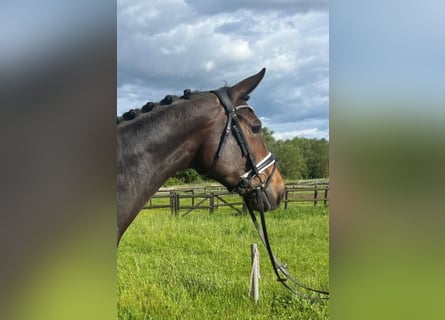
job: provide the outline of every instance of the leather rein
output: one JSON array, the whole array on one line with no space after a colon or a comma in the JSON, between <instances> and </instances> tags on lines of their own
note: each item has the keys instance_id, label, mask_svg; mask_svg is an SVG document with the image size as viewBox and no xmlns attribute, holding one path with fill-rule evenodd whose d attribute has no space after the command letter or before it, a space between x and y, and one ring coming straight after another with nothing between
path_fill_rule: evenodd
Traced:
<instances>
[{"instance_id":1,"label":"leather rein","mask_svg":"<svg viewBox=\"0 0 445 320\"><path fill-rule=\"evenodd\" d=\"M306 286L293 278L288 271L286 265L281 264L274 254L270 245L265 218L264 212L270 209L270 202L265 191L271 181L276 169L276 159L271 152L260 161L256 163L243 132L237 114L237 110L244 108L250 108L253 112L253 108L247 104L234 107L228 95L228 87L223 87L211 92L218 97L226 112L228 120L212 164L209 171L213 169L220 156L229 135L232 132L243 153L252 169L240 176L240 183L231 190L244 197L255 198L257 202L261 221L261 226L258 222L255 214L250 205L246 202L247 207L252 220L257 232L267 251L278 281L282 283L285 287L298 296L304 298L312 300L329 298L329 292L315 289ZM262 175L266 169L273 165L272 173L264 179ZM312 292L312 294L307 294L300 292L299 288ZM254 185L254 179L260 182Z\"/></svg>"}]
</instances>

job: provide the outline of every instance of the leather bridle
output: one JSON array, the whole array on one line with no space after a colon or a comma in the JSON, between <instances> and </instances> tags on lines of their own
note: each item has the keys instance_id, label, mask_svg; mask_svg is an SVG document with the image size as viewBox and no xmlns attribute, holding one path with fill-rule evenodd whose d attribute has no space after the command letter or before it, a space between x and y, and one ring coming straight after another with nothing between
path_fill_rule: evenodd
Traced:
<instances>
[{"instance_id":1,"label":"leather bridle","mask_svg":"<svg viewBox=\"0 0 445 320\"><path fill-rule=\"evenodd\" d=\"M278 281L282 283L289 290L300 297L312 300L317 299L328 299L330 292L310 288L302 284L293 278L288 271L285 265L281 264L274 254L270 245L265 219L264 212L271 208L270 202L265 190L269 185L276 170L276 158L270 152L261 160L257 164L250 149L238 119L237 110L244 108L249 108L254 111L250 105L245 104L234 107L228 95L228 87L223 87L212 92L218 97L226 112L227 118L227 123L212 164L208 172L212 171L217 162L226 143L229 134L232 132L241 149L242 153L246 157L251 169L240 176L240 182L231 191L235 192L246 198L255 199L257 203L261 221L261 226L258 222L251 206L246 202L249 213L261 240L266 248L275 273ZM302 293L296 288L291 285L292 282L295 286L317 294L319 295L310 295ZM266 169L273 165L272 172L267 176L264 175Z\"/></svg>"},{"instance_id":2,"label":"leather bridle","mask_svg":"<svg viewBox=\"0 0 445 320\"><path fill-rule=\"evenodd\" d=\"M268 187L276 170L276 159L273 154L269 152L264 158L257 163L255 160L242 129L238 117L237 111L244 108L247 108L254 111L250 105L245 104L234 107L228 95L227 87L223 87L217 90L212 91L219 99L225 110L227 117L227 122L212 164L210 167L209 172L213 170L227 141L228 136L232 133L241 149L243 156L246 156L248 163L251 169L240 176L240 182L233 188L229 191L235 192L244 197L252 197L255 190L259 187L264 190ZM265 170L273 165L272 172L266 177ZM265 195L266 207L270 208L270 203L266 193Z\"/></svg>"}]
</instances>

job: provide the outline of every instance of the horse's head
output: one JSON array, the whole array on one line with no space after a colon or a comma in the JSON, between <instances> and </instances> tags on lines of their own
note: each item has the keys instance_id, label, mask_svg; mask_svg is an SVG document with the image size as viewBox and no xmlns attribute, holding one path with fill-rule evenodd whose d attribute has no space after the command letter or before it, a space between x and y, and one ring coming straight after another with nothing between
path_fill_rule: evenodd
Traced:
<instances>
[{"instance_id":1,"label":"horse's head","mask_svg":"<svg viewBox=\"0 0 445 320\"><path fill-rule=\"evenodd\" d=\"M243 196L248 205L257 211L261 206L265 211L277 208L284 194L285 187L283 179L276 167L275 158L267 149L263 141L261 131L261 122L255 114L254 110L247 102L248 96L255 88L262 79L266 69L262 69L259 73L243 80L234 86L221 88L213 92L210 103L215 105L214 116L209 126L210 130L206 131L206 137L195 159L195 167L201 172L225 185L228 189L236 192ZM258 197L259 192L262 196Z\"/></svg>"}]
</instances>

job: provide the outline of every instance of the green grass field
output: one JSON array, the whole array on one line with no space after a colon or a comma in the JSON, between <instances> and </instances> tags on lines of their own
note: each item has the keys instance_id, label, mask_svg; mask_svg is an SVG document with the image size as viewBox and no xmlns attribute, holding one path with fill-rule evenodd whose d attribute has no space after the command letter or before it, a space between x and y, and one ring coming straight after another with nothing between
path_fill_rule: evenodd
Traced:
<instances>
[{"instance_id":1,"label":"green grass field","mask_svg":"<svg viewBox=\"0 0 445 320\"><path fill-rule=\"evenodd\" d=\"M211 215L206 210L194 211L186 217L172 217L168 209L142 211L122 239L118 251L118 279L117 298L119 319L317 319L328 319L328 301L311 302L297 298L277 282L265 250L258 237L249 216L239 216L221 208ZM276 255L283 263L287 263L290 273L300 281L312 287L329 290L328 267L328 209L323 207L291 205L287 210L281 209L267 213L267 224L271 243ZM260 301L256 306L249 297L250 261L250 246L257 242L260 249Z\"/></svg>"}]
</instances>

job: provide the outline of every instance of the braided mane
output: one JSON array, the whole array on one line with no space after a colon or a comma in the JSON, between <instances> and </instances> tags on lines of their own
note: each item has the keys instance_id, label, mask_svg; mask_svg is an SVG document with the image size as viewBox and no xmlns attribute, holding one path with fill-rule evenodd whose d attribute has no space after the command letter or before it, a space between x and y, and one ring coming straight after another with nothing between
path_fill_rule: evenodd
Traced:
<instances>
[{"instance_id":1,"label":"braided mane","mask_svg":"<svg viewBox=\"0 0 445 320\"><path fill-rule=\"evenodd\" d=\"M148 102L140 108L131 109L128 111L122 114L122 116L117 117L117 125L124 122L133 120L133 119L137 118L140 114L149 112L156 108L162 106L171 105L175 101L182 99L188 100L194 95L198 94L200 91L192 91L189 89L185 89L182 96L172 95L166 95L161 101L157 102Z\"/></svg>"}]
</instances>

